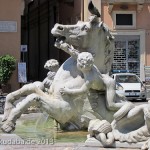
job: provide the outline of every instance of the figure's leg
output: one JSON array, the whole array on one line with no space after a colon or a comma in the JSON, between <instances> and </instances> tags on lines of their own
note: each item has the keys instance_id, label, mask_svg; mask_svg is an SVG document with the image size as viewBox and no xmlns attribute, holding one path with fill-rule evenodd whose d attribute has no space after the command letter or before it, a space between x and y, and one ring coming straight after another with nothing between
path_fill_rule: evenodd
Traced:
<instances>
[{"instance_id":1,"label":"figure's leg","mask_svg":"<svg viewBox=\"0 0 150 150\"><path fill-rule=\"evenodd\" d=\"M41 97L37 94L32 94L28 96L23 100L16 105L16 107L12 109L8 117L8 118L1 128L4 132L8 133L14 130L15 128L15 124L16 120L20 117L23 112L26 111L27 108L37 102L39 102L40 98Z\"/></svg>"},{"instance_id":2,"label":"figure's leg","mask_svg":"<svg viewBox=\"0 0 150 150\"><path fill-rule=\"evenodd\" d=\"M104 77L102 78L104 83L106 87L106 105L109 110L115 111L122 107L124 104L125 103L121 102L115 103L115 99L117 99L116 90L115 92L116 87L115 82L109 75L105 74L101 75Z\"/></svg>"},{"instance_id":3,"label":"figure's leg","mask_svg":"<svg viewBox=\"0 0 150 150\"><path fill-rule=\"evenodd\" d=\"M23 87L18 90L15 91L7 95L5 103L4 114L4 118L3 116L2 122L6 121L8 117L10 112L11 112L12 108L14 108L14 102L20 98L27 95L34 93L38 92L37 91L37 87L38 89L39 87L36 83L32 83L30 84L24 85ZM40 82L39 83L40 85Z\"/></svg>"}]
</instances>

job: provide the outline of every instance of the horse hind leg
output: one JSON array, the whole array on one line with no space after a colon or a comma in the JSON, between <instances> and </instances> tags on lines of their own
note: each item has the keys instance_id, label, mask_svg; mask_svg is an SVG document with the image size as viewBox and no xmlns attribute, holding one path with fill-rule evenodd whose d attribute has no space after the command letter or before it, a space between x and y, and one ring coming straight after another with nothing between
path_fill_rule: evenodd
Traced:
<instances>
[{"instance_id":1,"label":"horse hind leg","mask_svg":"<svg viewBox=\"0 0 150 150\"><path fill-rule=\"evenodd\" d=\"M14 107L14 102L18 100L20 98L27 95L34 93L36 93L36 88L37 88L35 84L31 83L33 84L28 84L23 86L22 88L11 93L6 96L5 106L4 111L4 115L2 121L2 122L6 121L11 111Z\"/></svg>"}]
</instances>

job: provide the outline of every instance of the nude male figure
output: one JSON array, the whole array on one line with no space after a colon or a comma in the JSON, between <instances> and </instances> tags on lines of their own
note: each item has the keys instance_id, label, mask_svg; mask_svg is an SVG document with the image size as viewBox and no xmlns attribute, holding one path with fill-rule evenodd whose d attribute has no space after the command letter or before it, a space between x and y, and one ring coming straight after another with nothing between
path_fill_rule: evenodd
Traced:
<instances>
[{"instance_id":1,"label":"nude male figure","mask_svg":"<svg viewBox=\"0 0 150 150\"><path fill-rule=\"evenodd\" d=\"M101 74L97 67L94 64L94 58L91 53L87 52L84 52L80 53L71 46L66 43L64 43L60 45L57 45L58 48L60 48L71 55L73 58L77 60L77 68L83 73L85 81L81 88L77 89L70 89L65 87L60 89L60 92L63 94L76 94L89 93L89 89L91 94L91 92L96 92L96 91L104 93L106 90L106 105L109 110L117 110L123 106L125 104L121 101L115 102L114 100L117 98L122 98L124 101L124 97L116 94L115 89L115 82L109 75L105 74Z\"/></svg>"}]
</instances>

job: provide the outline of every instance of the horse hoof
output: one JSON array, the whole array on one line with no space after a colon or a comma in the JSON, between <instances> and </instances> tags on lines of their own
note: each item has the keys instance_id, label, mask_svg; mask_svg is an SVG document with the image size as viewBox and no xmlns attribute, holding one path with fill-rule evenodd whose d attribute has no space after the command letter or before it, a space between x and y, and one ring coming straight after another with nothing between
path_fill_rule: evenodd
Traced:
<instances>
[{"instance_id":1,"label":"horse hoof","mask_svg":"<svg viewBox=\"0 0 150 150\"><path fill-rule=\"evenodd\" d=\"M15 130L15 123L10 122L6 122L2 125L1 130L5 133L10 133Z\"/></svg>"}]
</instances>

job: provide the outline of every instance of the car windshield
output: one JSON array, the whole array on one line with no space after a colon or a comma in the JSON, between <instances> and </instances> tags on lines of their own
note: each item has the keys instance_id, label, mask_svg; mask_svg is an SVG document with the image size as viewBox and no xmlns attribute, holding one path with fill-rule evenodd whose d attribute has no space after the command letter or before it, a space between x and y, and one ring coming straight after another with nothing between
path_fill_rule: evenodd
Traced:
<instances>
[{"instance_id":1,"label":"car windshield","mask_svg":"<svg viewBox=\"0 0 150 150\"><path fill-rule=\"evenodd\" d=\"M123 83L141 83L139 79L134 75L117 75L116 78L116 82Z\"/></svg>"}]
</instances>

